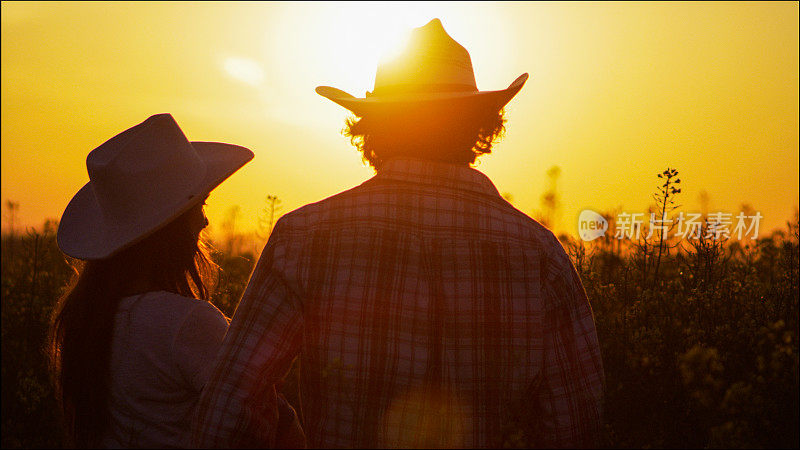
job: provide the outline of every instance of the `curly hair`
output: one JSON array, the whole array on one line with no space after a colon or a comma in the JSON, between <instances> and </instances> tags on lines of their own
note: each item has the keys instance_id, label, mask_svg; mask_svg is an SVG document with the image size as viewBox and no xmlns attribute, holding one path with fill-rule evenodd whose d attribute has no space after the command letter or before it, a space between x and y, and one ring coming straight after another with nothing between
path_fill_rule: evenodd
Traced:
<instances>
[{"instance_id":1,"label":"curly hair","mask_svg":"<svg viewBox=\"0 0 800 450\"><path fill-rule=\"evenodd\" d=\"M491 152L492 146L505 134L505 110L474 111L459 109L427 107L407 108L357 117L352 116L346 120L346 125L342 133L362 154L362 160L378 171L386 160L393 157L404 156L461 164L474 164L479 156Z\"/></svg>"}]
</instances>

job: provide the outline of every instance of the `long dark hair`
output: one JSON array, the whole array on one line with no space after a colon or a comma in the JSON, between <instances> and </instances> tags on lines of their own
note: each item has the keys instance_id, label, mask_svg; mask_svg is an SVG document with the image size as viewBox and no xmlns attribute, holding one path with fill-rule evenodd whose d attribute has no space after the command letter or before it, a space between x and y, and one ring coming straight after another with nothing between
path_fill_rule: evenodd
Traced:
<instances>
[{"instance_id":1,"label":"long dark hair","mask_svg":"<svg viewBox=\"0 0 800 450\"><path fill-rule=\"evenodd\" d=\"M217 268L209 257L208 247L199 236L203 223L198 225L198 220L205 221L201 205L197 205L150 236L106 259L86 261L76 270L76 274L53 311L47 348L56 395L63 412L67 443L79 447L97 446L108 425L108 401L110 393L110 351L115 317L120 299L131 295L156 290L163 290L186 296L207 300Z\"/></svg>"}]
</instances>

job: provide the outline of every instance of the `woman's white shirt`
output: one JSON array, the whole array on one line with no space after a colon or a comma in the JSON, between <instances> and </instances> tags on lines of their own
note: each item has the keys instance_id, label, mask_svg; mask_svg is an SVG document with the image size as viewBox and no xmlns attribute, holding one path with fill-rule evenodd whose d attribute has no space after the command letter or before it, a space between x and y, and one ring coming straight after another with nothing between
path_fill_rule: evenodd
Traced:
<instances>
[{"instance_id":1,"label":"woman's white shirt","mask_svg":"<svg viewBox=\"0 0 800 450\"><path fill-rule=\"evenodd\" d=\"M105 447L119 448L142 447L183 447L187 445L190 423L200 392L208 379L228 325L226 317L209 302L160 291L122 299L116 316L111 350L110 367L111 383L109 401L110 425L100 444Z\"/></svg>"}]
</instances>

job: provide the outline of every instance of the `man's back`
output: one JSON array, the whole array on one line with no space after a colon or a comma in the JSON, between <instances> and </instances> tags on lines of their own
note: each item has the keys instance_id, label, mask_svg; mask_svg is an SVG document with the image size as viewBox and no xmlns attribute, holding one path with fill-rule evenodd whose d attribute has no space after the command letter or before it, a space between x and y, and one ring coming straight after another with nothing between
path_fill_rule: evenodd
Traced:
<instances>
[{"instance_id":1,"label":"man's back","mask_svg":"<svg viewBox=\"0 0 800 450\"><path fill-rule=\"evenodd\" d=\"M280 220L256 268L224 344L225 355L202 402L200 420L209 409L203 444L214 445L243 434L268 438L273 425L259 396L270 397L269 389L283 377L293 358L299 354L303 425L310 447L503 446L520 427L543 445L581 445L594 437L598 427L602 369L591 311L578 278L558 241L549 231L508 204L484 175L465 166L398 158L387 163L376 177L353 189L288 214Z\"/></svg>"}]
</instances>

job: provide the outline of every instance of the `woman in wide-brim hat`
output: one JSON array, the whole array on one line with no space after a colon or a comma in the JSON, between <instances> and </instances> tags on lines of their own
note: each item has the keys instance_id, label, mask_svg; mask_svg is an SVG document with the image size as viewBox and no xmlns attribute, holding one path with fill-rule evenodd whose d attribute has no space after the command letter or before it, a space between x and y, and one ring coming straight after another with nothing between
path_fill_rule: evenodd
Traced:
<instances>
[{"instance_id":1,"label":"woman in wide-brim hat","mask_svg":"<svg viewBox=\"0 0 800 450\"><path fill-rule=\"evenodd\" d=\"M73 197L62 216L57 235L58 245L65 254L84 261L82 269L54 309L48 350L50 354L57 395L63 409L67 436L71 444L82 447L173 447L186 445L191 416L227 329L227 318L207 300L215 268L199 235L208 224L202 207L210 191L253 158L253 152L241 146L211 142L189 142L171 115L158 114L117 135L88 154L87 165L90 181Z\"/></svg>"}]
</instances>

